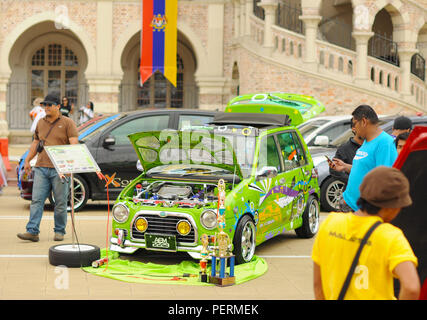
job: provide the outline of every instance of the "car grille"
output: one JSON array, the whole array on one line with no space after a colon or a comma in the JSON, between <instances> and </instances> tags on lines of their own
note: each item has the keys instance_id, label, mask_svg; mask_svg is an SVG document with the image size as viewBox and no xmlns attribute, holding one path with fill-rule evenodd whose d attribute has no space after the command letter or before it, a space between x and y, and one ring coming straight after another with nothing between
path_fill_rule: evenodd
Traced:
<instances>
[{"instance_id":1,"label":"car grille","mask_svg":"<svg viewBox=\"0 0 427 320\"><path fill-rule=\"evenodd\" d=\"M144 235L145 233L165 235L175 235L177 243L183 243L192 244L196 242L196 239L194 226L189 219L181 216L172 216L162 217L155 215L139 214L141 215L136 216L132 224L132 238L136 240L144 240ZM182 220L184 220L190 223L191 227L191 230L189 234L185 236L180 235L177 231L176 228L177 223ZM135 226L135 222L138 217L143 217L147 220L148 224L148 228L145 232L141 232L137 230Z\"/></svg>"}]
</instances>

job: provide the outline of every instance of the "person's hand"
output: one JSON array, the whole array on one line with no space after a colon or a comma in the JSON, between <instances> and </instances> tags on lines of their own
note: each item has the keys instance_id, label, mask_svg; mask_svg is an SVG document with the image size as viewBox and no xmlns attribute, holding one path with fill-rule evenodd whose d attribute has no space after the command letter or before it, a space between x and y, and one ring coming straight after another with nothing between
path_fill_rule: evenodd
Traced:
<instances>
[{"instance_id":1,"label":"person's hand","mask_svg":"<svg viewBox=\"0 0 427 320\"><path fill-rule=\"evenodd\" d=\"M31 166L29 162L30 161L25 161L24 166L24 170L27 175L29 175L31 172L32 171Z\"/></svg>"},{"instance_id":2,"label":"person's hand","mask_svg":"<svg viewBox=\"0 0 427 320\"><path fill-rule=\"evenodd\" d=\"M346 171L347 171L348 167L348 166L345 162L340 159L336 158L333 158L332 163L332 164L331 168L339 172Z\"/></svg>"}]
</instances>

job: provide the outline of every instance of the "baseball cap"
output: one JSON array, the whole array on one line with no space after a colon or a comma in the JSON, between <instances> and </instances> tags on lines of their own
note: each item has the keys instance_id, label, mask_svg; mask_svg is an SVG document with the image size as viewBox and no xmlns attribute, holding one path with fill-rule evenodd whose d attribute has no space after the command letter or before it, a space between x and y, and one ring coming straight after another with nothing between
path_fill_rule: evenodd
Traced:
<instances>
[{"instance_id":1,"label":"baseball cap","mask_svg":"<svg viewBox=\"0 0 427 320\"><path fill-rule=\"evenodd\" d=\"M360 197L364 199L371 204L381 208L400 208L410 206L412 202L409 192L410 185L408 180L404 174L398 169L384 166L379 166L368 173L365 177L360 187Z\"/></svg>"},{"instance_id":2,"label":"baseball cap","mask_svg":"<svg viewBox=\"0 0 427 320\"><path fill-rule=\"evenodd\" d=\"M403 116L399 116L394 120L393 129L402 130L412 129L412 120L407 117Z\"/></svg>"},{"instance_id":3,"label":"baseball cap","mask_svg":"<svg viewBox=\"0 0 427 320\"><path fill-rule=\"evenodd\" d=\"M52 94L48 94L41 103L42 104L47 104L58 105L60 104L59 100L56 96Z\"/></svg>"}]
</instances>

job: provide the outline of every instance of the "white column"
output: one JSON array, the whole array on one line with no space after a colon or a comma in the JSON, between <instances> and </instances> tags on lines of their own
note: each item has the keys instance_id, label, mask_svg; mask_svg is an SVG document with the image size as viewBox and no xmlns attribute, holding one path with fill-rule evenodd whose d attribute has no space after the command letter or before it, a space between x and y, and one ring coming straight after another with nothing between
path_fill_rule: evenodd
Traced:
<instances>
[{"instance_id":1,"label":"white column","mask_svg":"<svg viewBox=\"0 0 427 320\"><path fill-rule=\"evenodd\" d=\"M356 76L354 80L355 83L363 85L367 85L369 83L368 62L367 64L368 50L368 40L375 34L372 32L368 32L363 31L359 32L353 32L352 35L356 42L356 50L357 54L356 61Z\"/></svg>"},{"instance_id":2,"label":"white column","mask_svg":"<svg viewBox=\"0 0 427 320\"><path fill-rule=\"evenodd\" d=\"M316 43L318 30L318 25L322 18L321 16L302 15L298 18L304 22L305 32L305 44L304 63L306 67L313 70L317 70L317 47Z\"/></svg>"},{"instance_id":3,"label":"white column","mask_svg":"<svg viewBox=\"0 0 427 320\"><path fill-rule=\"evenodd\" d=\"M414 49L401 49L398 51L400 64L402 78L402 82L401 95L404 96L410 96L411 94L411 59L414 54L418 52L418 50Z\"/></svg>"},{"instance_id":4,"label":"white column","mask_svg":"<svg viewBox=\"0 0 427 320\"><path fill-rule=\"evenodd\" d=\"M253 15L253 0L246 0L246 5L245 24L245 36L250 37L251 33L250 22L250 16Z\"/></svg>"},{"instance_id":5,"label":"white column","mask_svg":"<svg viewBox=\"0 0 427 320\"><path fill-rule=\"evenodd\" d=\"M240 0L240 36L244 36L245 35L246 17L246 0Z\"/></svg>"},{"instance_id":6,"label":"white column","mask_svg":"<svg viewBox=\"0 0 427 320\"><path fill-rule=\"evenodd\" d=\"M234 17L234 37L236 37L236 38L240 36L240 0L235 0L233 1Z\"/></svg>"},{"instance_id":7,"label":"white column","mask_svg":"<svg viewBox=\"0 0 427 320\"><path fill-rule=\"evenodd\" d=\"M257 5L263 8L265 13L264 26L264 40L263 47L267 49L272 51L274 47L274 43L272 29L273 24L274 26L276 16L276 12L278 5L278 4L277 0L263 0Z\"/></svg>"}]
</instances>

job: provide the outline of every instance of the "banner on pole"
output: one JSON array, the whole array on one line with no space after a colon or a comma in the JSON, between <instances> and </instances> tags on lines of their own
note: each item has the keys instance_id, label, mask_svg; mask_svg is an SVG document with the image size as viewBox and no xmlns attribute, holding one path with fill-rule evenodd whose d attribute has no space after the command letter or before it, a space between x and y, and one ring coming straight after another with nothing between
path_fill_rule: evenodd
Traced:
<instances>
[{"instance_id":1,"label":"banner on pole","mask_svg":"<svg viewBox=\"0 0 427 320\"><path fill-rule=\"evenodd\" d=\"M177 52L177 22L178 0L142 0L142 19L141 44L140 75L140 85L142 86L144 82L150 78L153 73L160 71L176 88L177 66L176 60Z\"/></svg>"}]
</instances>

